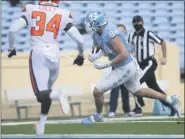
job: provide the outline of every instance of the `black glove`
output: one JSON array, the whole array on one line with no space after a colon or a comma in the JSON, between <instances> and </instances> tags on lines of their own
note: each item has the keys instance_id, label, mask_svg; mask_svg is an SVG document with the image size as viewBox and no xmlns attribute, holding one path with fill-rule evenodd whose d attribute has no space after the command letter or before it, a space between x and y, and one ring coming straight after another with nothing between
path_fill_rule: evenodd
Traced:
<instances>
[{"instance_id":1,"label":"black glove","mask_svg":"<svg viewBox=\"0 0 185 139\"><path fill-rule=\"evenodd\" d=\"M78 55L76 59L74 60L73 65L77 64L78 66L82 66L84 62L84 57L79 55Z\"/></svg>"},{"instance_id":2,"label":"black glove","mask_svg":"<svg viewBox=\"0 0 185 139\"><path fill-rule=\"evenodd\" d=\"M16 49L15 48L12 50L8 50L8 57L10 58L15 55L16 55Z\"/></svg>"}]
</instances>

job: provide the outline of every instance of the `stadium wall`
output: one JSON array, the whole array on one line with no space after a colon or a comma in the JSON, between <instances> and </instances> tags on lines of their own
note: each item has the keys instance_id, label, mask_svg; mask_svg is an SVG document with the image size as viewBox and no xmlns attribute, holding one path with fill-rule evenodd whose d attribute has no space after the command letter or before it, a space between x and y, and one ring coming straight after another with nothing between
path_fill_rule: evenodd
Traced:
<instances>
[{"instance_id":1,"label":"stadium wall","mask_svg":"<svg viewBox=\"0 0 185 139\"><path fill-rule=\"evenodd\" d=\"M78 52L74 51L65 51L61 52L61 56L62 54L61 60L60 71L59 76L56 82L56 86L68 85L72 84L73 85L79 85L83 91L83 95L78 99L82 98L94 100L90 94L90 84L94 84L98 83L103 76L103 71L95 69L92 65L87 59L88 52L86 50L85 55L86 59L85 60L84 66L80 67L76 66L73 66L73 58L74 60ZM13 110L15 113L15 109L7 109L9 104L13 102L7 102L5 96L4 90L7 88L31 88L31 84L29 74L28 61L29 57L29 53L18 53L17 56L10 59L4 54L2 54L2 102L3 106L2 109L2 113L3 117L7 117ZM160 46L156 46L156 56L158 63L158 67L156 72L157 80L168 80L169 86L168 94L176 94L180 95L181 103L183 111L184 109L184 93L183 88L181 83L180 85L179 53L179 49L177 45L173 43L167 43L167 65L161 66L159 61L162 56L161 50ZM91 103L89 104L82 105L82 110L83 114L87 114L94 111L94 104ZM147 100L145 108L144 107L144 112L152 112L153 108L153 100ZM57 113L59 111L52 109L53 113ZM35 113L39 114L39 108ZM16 113L10 116L16 117ZM134 105L131 100L131 107ZM120 106L118 111L122 111ZM106 60L105 57L100 60ZM56 114L50 114L53 116ZM34 111L31 112L34 113Z\"/></svg>"}]
</instances>

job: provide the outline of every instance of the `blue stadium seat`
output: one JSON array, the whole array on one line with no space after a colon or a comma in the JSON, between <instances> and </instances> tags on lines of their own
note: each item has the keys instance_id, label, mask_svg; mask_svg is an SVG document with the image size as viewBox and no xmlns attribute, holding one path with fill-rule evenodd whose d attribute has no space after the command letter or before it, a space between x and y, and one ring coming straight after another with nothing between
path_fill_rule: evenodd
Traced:
<instances>
[{"instance_id":1,"label":"blue stadium seat","mask_svg":"<svg viewBox=\"0 0 185 139\"><path fill-rule=\"evenodd\" d=\"M179 31L177 32L176 33L176 37L179 38L184 38L184 32L183 31Z\"/></svg>"},{"instance_id":2,"label":"blue stadium seat","mask_svg":"<svg viewBox=\"0 0 185 139\"><path fill-rule=\"evenodd\" d=\"M159 25L160 24L169 24L169 22L168 18L164 17L155 17L154 21L153 19L153 24Z\"/></svg>"},{"instance_id":3,"label":"blue stadium seat","mask_svg":"<svg viewBox=\"0 0 185 139\"><path fill-rule=\"evenodd\" d=\"M105 11L111 10L113 12L115 11L111 9L117 8L117 3L113 2L115 1L111 1L109 2L105 2L105 6L104 7ZM124 9L123 8L123 10L124 10Z\"/></svg>"},{"instance_id":4,"label":"blue stadium seat","mask_svg":"<svg viewBox=\"0 0 185 139\"><path fill-rule=\"evenodd\" d=\"M157 10L151 14L153 14L153 16L159 17L163 17L170 14L169 13L166 9L158 9L160 10Z\"/></svg>"},{"instance_id":5,"label":"blue stadium seat","mask_svg":"<svg viewBox=\"0 0 185 139\"><path fill-rule=\"evenodd\" d=\"M180 37L182 38L177 38L176 43L180 46L178 47L184 48L184 38Z\"/></svg>"},{"instance_id":6,"label":"blue stadium seat","mask_svg":"<svg viewBox=\"0 0 185 139\"><path fill-rule=\"evenodd\" d=\"M143 10L150 10L151 8L151 3L145 1L136 2L139 4L135 7L138 9Z\"/></svg>"},{"instance_id":7,"label":"blue stadium seat","mask_svg":"<svg viewBox=\"0 0 185 139\"><path fill-rule=\"evenodd\" d=\"M158 34L158 35L164 39L164 40L168 40L169 42L169 36L170 32L166 31L162 31L160 30Z\"/></svg>"},{"instance_id":8,"label":"blue stadium seat","mask_svg":"<svg viewBox=\"0 0 185 139\"><path fill-rule=\"evenodd\" d=\"M148 10L140 10L136 13L134 13L143 17L149 17L153 14Z\"/></svg>"},{"instance_id":9,"label":"blue stadium seat","mask_svg":"<svg viewBox=\"0 0 185 139\"><path fill-rule=\"evenodd\" d=\"M168 29L171 31L180 31L184 30L184 24L183 23L180 23L176 24L176 26L172 26Z\"/></svg>"},{"instance_id":10,"label":"blue stadium seat","mask_svg":"<svg viewBox=\"0 0 185 139\"><path fill-rule=\"evenodd\" d=\"M124 1L123 3L122 1L122 5L120 7L123 11L126 10L133 10L134 6L133 2Z\"/></svg>"},{"instance_id":11,"label":"blue stadium seat","mask_svg":"<svg viewBox=\"0 0 185 139\"><path fill-rule=\"evenodd\" d=\"M179 24L180 23L184 24L184 18L181 17L183 16L174 16L172 19L171 23Z\"/></svg>"},{"instance_id":12,"label":"blue stadium seat","mask_svg":"<svg viewBox=\"0 0 185 139\"><path fill-rule=\"evenodd\" d=\"M156 30L163 31L169 31L167 30L171 27L170 26L169 24L161 23L157 24L159 25L152 27L156 29Z\"/></svg>"},{"instance_id":13,"label":"blue stadium seat","mask_svg":"<svg viewBox=\"0 0 185 139\"><path fill-rule=\"evenodd\" d=\"M155 6L151 6L151 9L159 10L162 9L169 9L169 7L167 3L168 2L162 1L158 1L154 2L155 4Z\"/></svg>"},{"instance_id":14,"label":"blue stadium seat","mask_svg":"<svg viewBox=\"0 0 185 139\"><path fill-rule=\"evenodd\" d=\"M169 7L172 9L177 10L183 10L184 12L184 2L182 1L177 2L175 1L171 1L173 2L169 2L173 4Z\"/></svg>"},{"instance_id":15,"label":"blue stadium seat","mask_svg":"<svg viewBox=\"0 0 185 139\"><path fill-rule=\"evenodd\" d=\"M182 16L183 15L184 17L184 11L180 9L176 9L178 10L172 10L172 13L170 13L174 16L172 17L178 16Z\"/></svg>"},{"instance_id":16,"label":"blue stadium seat","mask_svg":"<svg viewBox=\"0 0 185 139\"><path fill-rule=\"evenodd\" d=\"M131 18L135 15L133 11L131 10L122 10L122 12L120 14L122 17Z\"/></svg>"}]
</instances>

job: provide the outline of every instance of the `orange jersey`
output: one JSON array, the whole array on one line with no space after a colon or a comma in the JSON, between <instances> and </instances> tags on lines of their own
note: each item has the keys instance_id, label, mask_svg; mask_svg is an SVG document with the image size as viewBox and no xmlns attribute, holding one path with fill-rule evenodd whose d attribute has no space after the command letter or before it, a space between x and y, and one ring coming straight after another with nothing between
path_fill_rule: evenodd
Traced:
<instances>
[{"instance_id":1,"label":"orange jersey","mask_svg":"<svg viewBox=\"0 0 185 139\"><path fill-rule=\"evenodd\" d=\"M30 33L31 39L31 46L35 46L41 44L57 44L58 46L57 38L60 33L61 35L60 31L64 30L67 24L73 22L72 19L71 13L68 11L63 9L59 9L58 7L49 6L39 5L35 5L29 4L23 9L22 13L24 17L25 16L26 17Z\"/></svg>"}]
</instances>

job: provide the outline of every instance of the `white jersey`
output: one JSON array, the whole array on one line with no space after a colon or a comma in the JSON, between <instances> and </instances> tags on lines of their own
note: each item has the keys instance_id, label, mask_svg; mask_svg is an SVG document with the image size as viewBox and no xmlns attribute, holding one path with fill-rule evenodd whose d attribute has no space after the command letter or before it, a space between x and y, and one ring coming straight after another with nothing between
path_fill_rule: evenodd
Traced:
<instances>
[{"instance_id":1,"label":"white jersey","mask_svg":"<svg viewBox=\"0 0 185 139\"><path fill-rule=\"evenodd\" d=\"M57 38L60 33L61 35L60 31L64 30L66 26L68 23L72 23L72 17L70 12L66 10L62 9L59 9L58 7L39 5L35 5L29 4L23 9L22 13L24 17L25 16L27 20L28 26L30 33L31 38L30 42L30 46L33 47L38 46L36 47L43 46L43 44L54 44L58 46Z\"/></svg>"}]
</instances>

